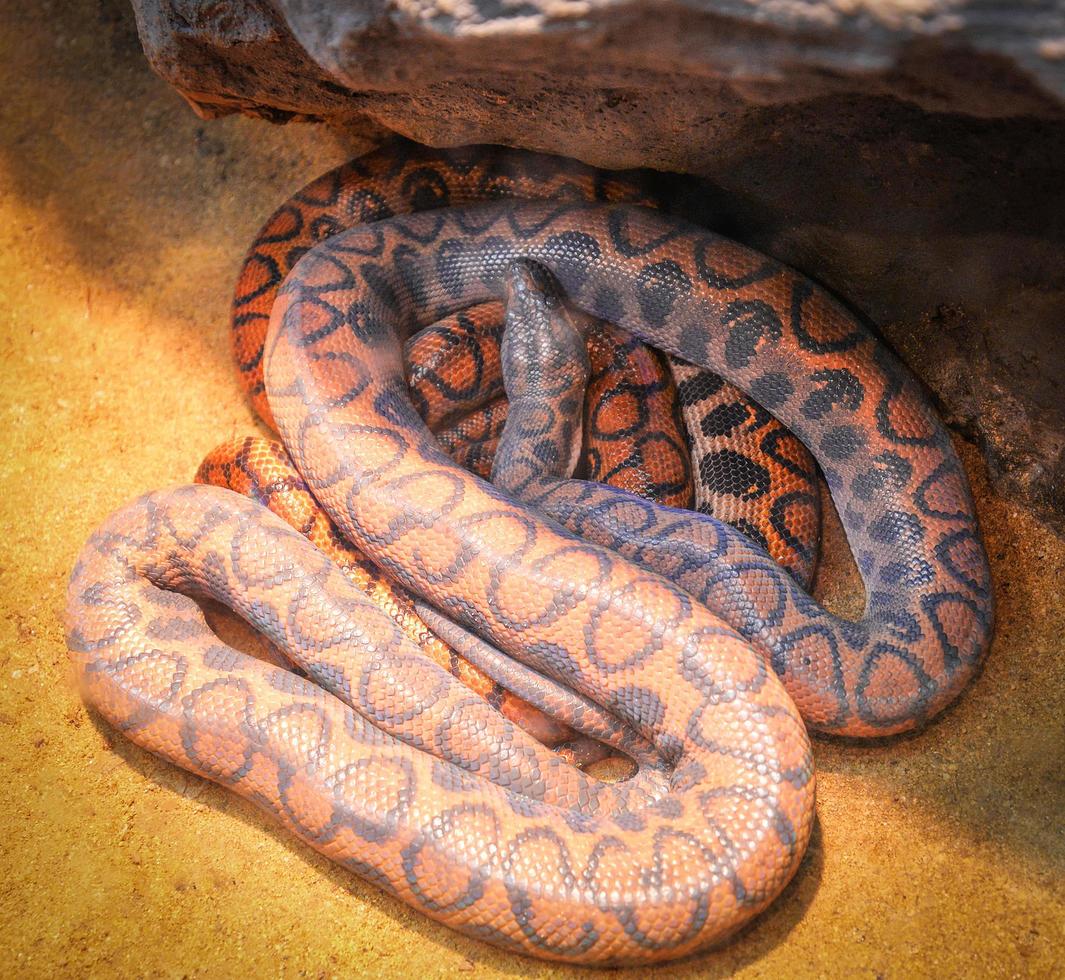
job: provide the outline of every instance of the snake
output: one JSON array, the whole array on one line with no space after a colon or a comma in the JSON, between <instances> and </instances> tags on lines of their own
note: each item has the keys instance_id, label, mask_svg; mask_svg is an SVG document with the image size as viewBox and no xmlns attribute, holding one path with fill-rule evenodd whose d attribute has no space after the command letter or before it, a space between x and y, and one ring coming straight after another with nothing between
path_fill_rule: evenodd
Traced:
<instances>
[{"instance_id":1,"label":"snake","mask_svg":"<svg viewBox=\"0 0 1065 980\"><path fill-rule=\"evenodd\" d=\"M804 585L813 580L820 523L816 468L804 445L758 403L719 375L667 353L665 361L678 387L686 437L678 437L670 391L655 353L631 334L620 339L607 320L585 333L593 361L586 426L586 475L681 508L687 506L685 441L695 457L695 508L733 524L760 543ZM685 202L671 200L671 183L652 171L604 171L567 158L497 146L471 146L442 150L400 140L328 171L292 195L265 221L242 262L232 306L231 337L240 381L256 413L274 430L262 365L267 326L280 285L302 255L320 241L358 225L402 214L505 199L605 202L684 210ZM506 414L498 363L503 307L490 301L471 308L413 338L408 353L412 398L432 429L464 466L486 476ZM618 377L620 362L628 362L625 377ZM478 419L467 417L476 408L484 411Z\"/></svg>"},{"instance_id":2,"label":"snake","mask_svg":"<svg viewBox=\"0 0 1065 980\"><path fill-rule=\"evenodd\" d=\"M261 362L271 417L304 480L340 532L404 587L464 628L622 721L641 769L631 780L608 786L568 765L433 663L307 539L256 502L216 487L189 486L149 494L112 515L82 550L68 588L67 641L87 702L137 743L258 803L310 845L428 915L474 938L541 958L580 963L647 963L687 955L727 939L769 905L796 872L810 836L816 784L807 730L872 738L920 728L951 703L980 668L992 630L993 606L987 564L964 471L923 390L865 325L804 276L720 236L639 204L556 199L469 204L382 218L332 234L300 257L276 294ZM868 594L863 617L847 622L821 607L762 545L714 517L653 503L623 491L533 471L522 481L556 509L553 518L457 465L440 447L411 402L401 350L412 331L461 309L496 300L531 309L550 291L522 290L520 271L531 266L551 277L568 304L698 368L713 370L759 402L811 449L831 493ZM194 598L207 596L227 604L264 633L306 676L240 654L210 631ZM712 559L698 598L677 582ZM650 553L676 563L672 579L647 568Z\"/></svg>"}]
</instances>

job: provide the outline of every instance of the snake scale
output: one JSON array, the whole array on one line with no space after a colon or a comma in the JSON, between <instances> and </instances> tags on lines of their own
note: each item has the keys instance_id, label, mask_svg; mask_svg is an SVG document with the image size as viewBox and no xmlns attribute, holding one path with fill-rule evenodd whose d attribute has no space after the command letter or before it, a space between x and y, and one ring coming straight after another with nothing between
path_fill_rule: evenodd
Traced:
<instances>
[{"instance_id":1,"label":"snake scale","mask_svg":"<svg viewBox=\"0 0 1065 980\"><path fill-rule=\"evenodd\" d=\"M420 169L413 214L397 214L383 199L411 172L411 155L349 166L352 208L370 223L324 224L293 245L297 216L274 227L293 268L264 268L259 296L278 294L267 312L247 290L238 300L238 326L260 332L243 352L242 367L307 484L340 532L400 584L488 642L620 720L639 773L611 786L574 769L425 657L406 633L303 536L255 502L216 487L190 486L149 494L117 512L92 536L74 568L68 594L68 644L88 703L137 743L256 802L312 846L424 913L470 936L530 955L585 964L649 962L682 956L721 941L766 908L795 872L810 836L815 781L807 729L874 737L914 729L946 707L978 670L993 624L988 569L966 480L951 442L914 379L861 323L806 278L735 243L634 202L610 203L609 178L559 163L537 178L538 160L472 151ZM711 516L670 508L558 472L557 460L536 457L504 489L467 472L445 454L412 404L401 353L405 338L454 312L494 301L522 305L513 270L532 267L572 306L699 368L711 369L752 396L810 447L827 481L867 591L866 613L855 623L828 614L759 544ZM305 672L305 678L227 647L208 629L195 597L217 598L251 622ZM535 193L571 184L575 173L585 193ZM541 203L477 198L550 197Z\"/></svg>"}]
</instances>

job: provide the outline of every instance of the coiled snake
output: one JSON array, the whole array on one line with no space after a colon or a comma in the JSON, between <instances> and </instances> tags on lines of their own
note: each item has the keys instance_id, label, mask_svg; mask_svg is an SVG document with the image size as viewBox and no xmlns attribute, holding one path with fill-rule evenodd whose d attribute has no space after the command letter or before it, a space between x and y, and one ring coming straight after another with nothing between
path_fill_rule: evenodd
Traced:
<instances>
[{"instance_id":1,"label":"coiled snake","mask_svg":"<svg viewBox=\"0 0 1065 980\"><path fill-rule=\"evenodd\" d=\"M652 961L686 954L725 938L767 906L793 874L806 846L813 816L814 776L806 727L848 735L881 736L917 727L947 705L972 676L986 651L993 616L988 573L966 480L951 444L917 384L866 328L809 281L764 257L682 221L636 205L558 201L497 202L389 217L334 234L298 260L273 306L263 362L271 414L299 471L339 529L406 589L624 723L639 775L610 787L569 766L424 657L395 621L359 593L326 556L258 504L219 488L192 486L148 495L114 514L90 539L71 577L67 639L88 702L137 743L258 803L314 847L427 914L471 936L543 958L596 963ZM514 272L531 268L555 286L570 305L740 385L800 437L820 463L865 583L868 607L859 622L844 621L823 610L759 545L711 517L664 508L616 490L562 478L534 454L506 492L458 467L441 449L410 402L401 345L413 331L461 309L507 298L521 306ZM254 624L306 673L307 679L239 653L217 640L190 595L218 598ZM555 517L516 501L512 492L533 499Z\"/></svg>"}]
</instances>

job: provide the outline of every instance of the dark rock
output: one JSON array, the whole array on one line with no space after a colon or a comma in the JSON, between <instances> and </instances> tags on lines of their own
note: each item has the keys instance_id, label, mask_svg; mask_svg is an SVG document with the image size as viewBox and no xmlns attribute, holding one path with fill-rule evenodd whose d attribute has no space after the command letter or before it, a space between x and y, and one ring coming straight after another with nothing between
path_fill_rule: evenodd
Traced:
<instances>
[{"instance_id":1,"label":"dark rock","mask_svg":"<svg viewBox=\"0 0 1065 980\"><path fill-rule=\"evenodd\" d=\"M976 319L958 308L941 308L925 320L922 330L901 332L888 330L889 337L939 398L946 421L983 443L991 480L1000 494L1025 502L1060 535L1065 535L1065 348L1059 336L1060 310L1052 320L1043 320L1038 295L1027 308L1015 309L1007 319Z\"/></svg>"},{"instance_id":2,"label":"dark rock","mask_svg":"<svg viewBox=\"0 0 1065 980\"><path fill-rule=\"evenodd\" d=\"M492 142L560 153L609 169L642 166L706 178L709 183L678 181L678 193L689 195L682 212L791 264L827 285L878 325L938 395L949 419L983 443L995 485L1065 532L1061 324L1065 321L1065 9L1058 0L878 0L789 2L696 0L684 4L623 0L476 0L385 3L381 0L134 0L142 42L153 67L207 117L238 111L274 120L320 120L378 142L394 132L436 146Z\"/></svg>"}]
</instances>

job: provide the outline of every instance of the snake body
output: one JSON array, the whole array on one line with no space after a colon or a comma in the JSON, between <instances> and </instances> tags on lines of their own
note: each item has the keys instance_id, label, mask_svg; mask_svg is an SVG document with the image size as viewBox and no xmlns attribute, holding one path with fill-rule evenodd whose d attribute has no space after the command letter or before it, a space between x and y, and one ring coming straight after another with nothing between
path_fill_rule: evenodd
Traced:
<instances>
[{"instance_id":1,"label":"snake body","mask_svg":"<svg viewBox=\"0 0 1065 980\"><path fill-rule=\"evenodd\" d=\"M226 441L210 453L197 471L196 482L225 487L254 498L299 530L341 567L347 577L389 614L426 654L540 741L595 773L624 773L628 767L602 743L620 744L618 725L600 716L588 718L589 704L572 705L541 676L495 654L485 672L470 664L468 656L441 643L414 611L410 595L390 581L373 563L339 533L314 499L282 445L258 436ZM581 469L591 478L676 506L689 506L693 499L691 475L673 379L663 358L632 337L624 337L609 324L587 320L587 347L595 369L586 394L588 425L583 442ZM404 345L411 400L448 454L466 468L488 477L508 410L499 358L504 309L497 303L486 303L446 318L421 331ZM490 654L478 646L479 663ZM564 722L577 720L580 734Z\"/></svg>"},{"instance_id":2,"label":"snake body","mask_svg":"<svg viewBox=\"0 0 1065 980\"><path fill-rule=\"evenodd\" d=\"M821 527L821 497L814 458L802 442L760 405L716 373L671 357L668 361L677 386L681 410L692 451L695 510L729 524L760 545L803 586L809 589L817 566Z\"/></svg>"},{"instance_id":3,"label":"snake body","mask_svg":"<svg viewBox=\"0 0 1065 980\"><path fill-rule=\"evenodd\" d=\"M427 914L469 935L538 957L589 963L647 962L684 955L726 938L770 903L797 869L813 823L814 775L805 725L848 735L881 735L916 728L950 703L978 668L987 646L992 613L988 572L965 477L948 437L912 378L860 323L804 278L739 245L646 208L553 200L436 210L356 226L324 241L297 262L274 303L263 363L272 416L303 478L341 532L398 582L508 653L609 711L632 733L632 756L652 759L628 782L608 787L571 768L426 659L393 620L374 606L303 537L253 502L208 486L149 495L115 514L85 547L68 589L68 643L89 703L138 743L255 801L311 845ZM760 546L711 518L679 511L568 480L537 487L540 497L613 549L580 537L456 465L439 447L410 401L401 349L412 330L469 307L502 299L518 262L548 270L570 304L692 364L717 371L766 406L813 450L834 498L868 592L867 612L854 624L827 614ZM308 680L225 647L207 628L195 603L180 593L217 597L257 626L308 674ZM704 601L621 555L668 554L673 539L678 582L710 555L718 570L702 583Z\"/></svg>"},{"instance_id":4,"label":"snake body","mask_svg":"<svg viewBox=\"0 0 1065 980\"><path fill-rule=\"evenodd\" d=\"M518 696L469 663L433 633L416 614L411 595L394 583L364 554L341 535L314 499L281 443L253 436L223 442L204 459L196 474L196 482L230 489L262 504L297 529L336 564L355 587L389 615L424 655L446 670L540 742L585 759L599 754L590 746L574 743L575 732L559 719L557 710L551 715Z\"/></svg>"},{"instance_id":5,"label":"snake body","mask_svg":"<svg viewBox=\"0 0 1065 980\"><path fill-rule=\"evenodd\" d=\"M812 480L813 466L800 442L736 389L707 372L662 355L603 321L585 323L593 370L588 389L582 474L679 508L693 503L692 474L684 444L690 440L699 462L693 499L702 512L717 514L767 546L774 557L791 570L800 553L799 573L809 580L819 537L819 520L808 520L786 541L778 535L780 504L793 500L799 473ZM569 160L502 148L473 148L451 151L400 144L330 171L291 197L264 225L248 253L238 281L233 310L233 340L242 381L258 413L272 426L262 373L265 325L283 277L313 242L358 224L392 215L488 198L630 201L655 206L662 204L655 182L639 172L602 172ZM465 468L487 477L508 414L498 356L503 322L503 305L490 301L450 315L421 331L404 345L413 404L449 454ZM242 441L221 446L206 460L197 479L253 495L321 545L326 541L353 581L395 617L439 664L450 659L452 673L486 696L507 715L547 744L557 745L573 733L469 665L436 639L410 609L403 594L331 526L312 498L280 447ZM560 750L589 760L601 751L578 737ZM688 438L683 434L673 373L684 377ZM713 411L705 403L708 384L718 396ZM731 431L720 432L723 408L731 419ZM789 455L805 463L805 470L789 465ZM737 414L757 419L756 425L741 424ZM805 495L817 505L816 486Z\"/></svg>"},{"instance_id":6,"label":"snake body","mask_svg":"<svg viewBox=\"0 0 1065 980\"><path fill-rule=\"evenodd\" d=\"M670 357L668 373L657 355L631 334L621 339L607 321L586 332L594 367L588 401L585 474L677 507L688 507L690 496L684 438L675 419L671 373L682 380L681 403L697 462L694 497L697 508L738 526L764 544L774 558L803 577L811 574L819 528L815 503L801 513L797 495L817 501L812 459L799 441L740 390L707 371ZM266 221L249 250L238 278L232 310L232 339L240 379L257 414L274 429L264 383L263 362L267 325L280 285L301 256L318 242L355 226L407 213L507 199L609 202L668 208L670 196L655 175L638 171L604 171L564 158L501 147L480 146L443 150L400 142L329 171L294 194ZM500 303L491 301L458 312L413 338L407 351L413 402L442 443L467 468L486 476L506 415L498 356L503 313ZM798 513L798 524L782 536L790 512Z\"/></svg>"}]
</instances>

